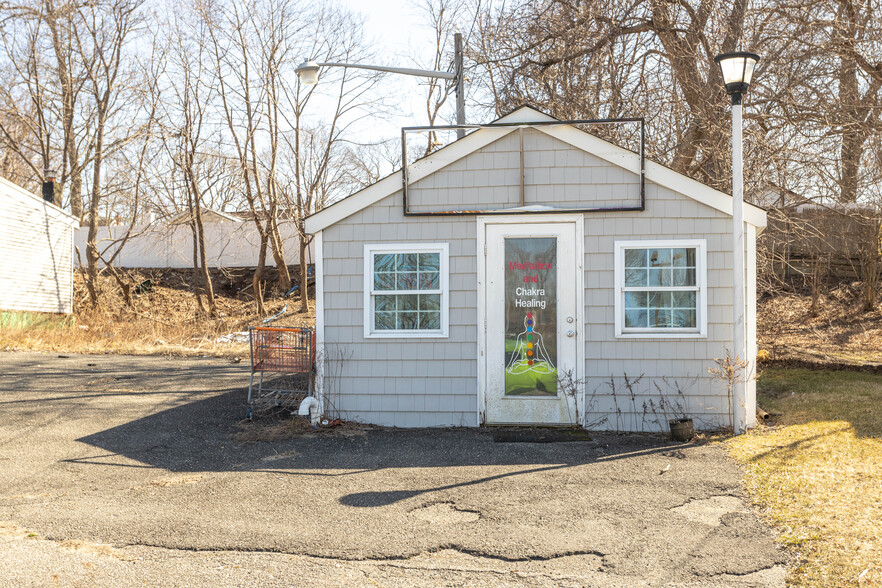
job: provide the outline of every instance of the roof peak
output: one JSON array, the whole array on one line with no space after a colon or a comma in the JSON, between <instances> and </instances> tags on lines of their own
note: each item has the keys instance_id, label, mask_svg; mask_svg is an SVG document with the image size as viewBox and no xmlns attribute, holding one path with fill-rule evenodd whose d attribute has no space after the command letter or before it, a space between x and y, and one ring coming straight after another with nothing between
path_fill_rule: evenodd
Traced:
<instances>
[{"instance_id":1,"label":"roof peak","mask_svg":"<svg viewBox=\"0 0 882 588\"><path fill-rule=\"evenodd\" d=\"M492 122L491 124L502 123L519 123L542 122L556 121L557 119L543 112L534 106L527 104L523 104Z\"/></svg>"}]
</instances>

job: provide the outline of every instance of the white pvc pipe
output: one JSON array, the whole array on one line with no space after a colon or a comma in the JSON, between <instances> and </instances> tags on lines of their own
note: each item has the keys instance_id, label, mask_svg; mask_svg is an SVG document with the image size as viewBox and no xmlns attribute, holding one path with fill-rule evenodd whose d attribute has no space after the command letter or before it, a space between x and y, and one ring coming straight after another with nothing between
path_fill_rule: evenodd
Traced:
<instances>
[{"instance_id":1,"label":"white pvc pipe","mask_svg":"<svg viewBox=\"0 0 882 588\"><path fill-rule=\"evenodd\" d=\"M312 425L317 425L321 417L320 404L315 397L310 396L305 398L300 404L298 414L301 416L310 416Z\"/></svg>"},{"instance_id":2,"label":"white pvc pipe","mask_svg":"<svg viewBox=\"0 0 882 588\"><path fill-rule=\"evenodd\" d=\"M739 99L732 107L732 170L733 182L732 186L733 198L733 347L732 354L736 362L748 362L745 343L746 339L745 318L745 269L744 246L743 195L742 127L742 106ZM736 371L736 380L734 384L733 421L734 433L739 434L745 432L747 420L746 407L747 407L745 378L749 373L749 368Z\"/></svg>"}]
</instances>

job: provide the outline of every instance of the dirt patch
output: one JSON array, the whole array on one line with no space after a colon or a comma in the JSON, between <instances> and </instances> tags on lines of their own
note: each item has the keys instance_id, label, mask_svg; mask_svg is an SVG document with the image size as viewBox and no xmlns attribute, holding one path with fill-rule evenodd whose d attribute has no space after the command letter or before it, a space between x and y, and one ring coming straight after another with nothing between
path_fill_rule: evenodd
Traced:
<instances>
[{"instance_id":1,"label":"dirt patch","mask_svg":"<svg viewBox=\"0 0 882 588\"><path fill-rule=\"evenodd\" d=\"M308 417L294 416L285 416L286 411L281 411L285 414L266 416L249 421L245 420L237 424L238 431L235 435L235 440L241 442L272 442L290 439L326 436L340 436L344 437L365 436L370 430L383 430L384 427L340 420L336 421L328 421L328 425L320 425L313 427Z\"/></svg>"},{"instance_id":2,"label":"dirt patch","mask_svg":"<svg viewBox=\"0 0 882 588\"><path fill-rule=\"evenodd\" d=\"M37 534L29 531L9 521L0 521L0 536L6 537L25 538L25 537L32 538L38 538Z\"/></svg>"},{"instance_id":3,"label":"dirt patch","mask_svg":"<svg viewBox=\"0 0 882 588\"><path fill-rule=\"evenodd\" d=\"M778 362L800 362L830 366L882 368L882 302L870 312L861 310L861 282L831 282L825 285L813 311L811 291L795 283L790 292L766 293L758 298L758 347L768 352L771 360Z\"/></svg>"},{"instance_id":4,"label":"dirt patch","mask_svg":"<svg viewBox=\"0 0 882 588\"><path fill-rule=\"evenodd\" d=\"M67 540L59 543L60 547L79 553L104 557L110 557L123 560L130 560L132 559L123 554L123 552L109 545L104 544L90 543L85 541L75 540Z\"/></svg>"}]
</instances>

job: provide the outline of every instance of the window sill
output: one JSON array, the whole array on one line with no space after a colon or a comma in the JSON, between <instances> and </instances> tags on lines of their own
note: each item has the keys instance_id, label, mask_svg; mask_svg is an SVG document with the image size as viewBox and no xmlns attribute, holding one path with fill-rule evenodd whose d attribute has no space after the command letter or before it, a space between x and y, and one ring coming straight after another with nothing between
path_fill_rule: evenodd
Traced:
<instances>
[{"instance_id":1,"label":"window sill","mask_svg":"<svg viewBox=\"0 0 882 588\"><path fill-rule=\"evenodd\" d=\"M707 339L707 334L699 332L669 332L660 331L652 332L616 333L615 337L618 339L662 339Z\"/></svg>"},{"instance_id":2,"label":"window sill","mask_svg":"<svg viewBox=\"0 0 882 588\"><path fill-rule=\"evenodd\" d=\"M363 335L365 339L413 339L417 338L424 339L445 339L449 338L449 334L439 332L425 333L417 332L411 333L399 331L394 332L372 333Z\"/></svg>"}]
</instances>

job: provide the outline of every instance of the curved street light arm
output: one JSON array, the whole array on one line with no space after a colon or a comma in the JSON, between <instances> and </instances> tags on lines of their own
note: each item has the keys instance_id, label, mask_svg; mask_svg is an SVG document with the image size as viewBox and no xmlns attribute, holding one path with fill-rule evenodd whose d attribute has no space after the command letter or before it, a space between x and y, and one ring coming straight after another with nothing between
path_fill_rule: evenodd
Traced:
<instances>
[{"instance_id":1,"label":"curved street light arm","mask_svg":"<svg viewBox=\"0 0 882 588\"><path fill-rule=\"evenodd\" d=\"M455 73L430 70L426 70L380 66L333 62L321 62L316 65L323 67L327 66L362 69L401 74L414 76L438 78L453 80L457 78Z\"/></svg>"},{"instance_id":2,"label":"curved street light arm","mask_svg":"<svg viewBox=\"0 0 882 588\"><path fill-rule=\"evenodd\" d=\"M313 85L318 83L319 71L320 67L334 67L353 68L400 74L421 77L437 78L455 81L456 104L457 140L465 137L465 96L462 37L461 33L457 33L453 36L455 41L454 56L454 72L416 69L336 62L321 62L307 61L299 65L295 70L301 82L307 85Z\"/></svg>"}]
</instances>

